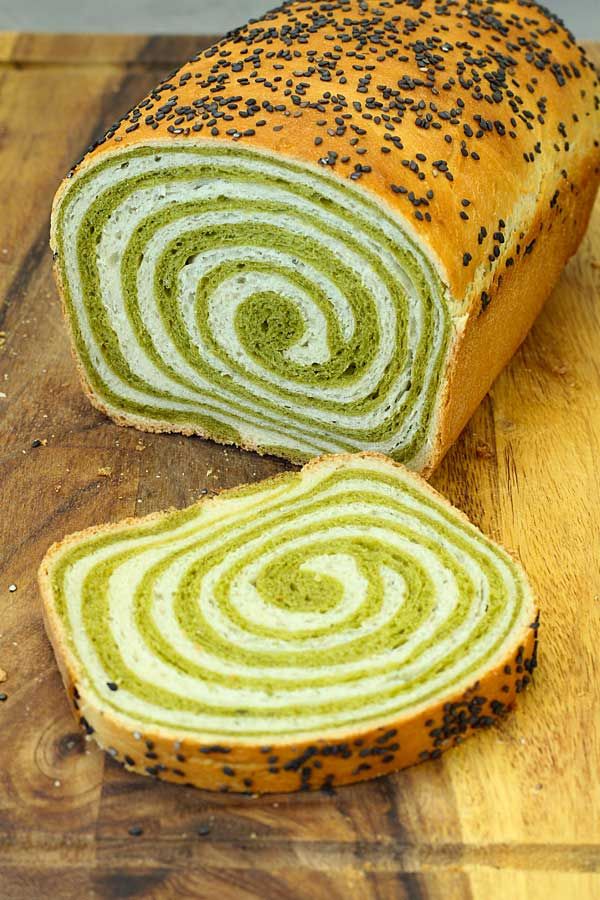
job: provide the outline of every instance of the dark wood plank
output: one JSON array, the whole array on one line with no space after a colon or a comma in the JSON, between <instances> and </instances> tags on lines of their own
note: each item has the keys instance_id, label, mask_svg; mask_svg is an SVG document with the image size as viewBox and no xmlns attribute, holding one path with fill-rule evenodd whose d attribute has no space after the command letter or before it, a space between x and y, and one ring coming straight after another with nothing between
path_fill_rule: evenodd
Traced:
<instances>
[{"instance_id":1,"label":"dark wood plank","mask_svg":"<svg viewBox=\"0 0 600 900\"><path fill-rule=\"evenodd\" d=\"M126 871L109 866L79 869L56 868L40 872L26 868L15 868L9 871L4 886L4 900L18 900L22 897L38 896L48 889L49 884L60 884L61 900L80 900L81 896L107 900L130 897L159 898L163 900L205 900L217 896L222 900L263 900L267 896L287 900L366 900L375 897L379 900L416 900L420 895L421 876L414 873L379 873L357 868L327 873L295 868L275 869L268 873L241 869L225 870L211 866L167 868L130 867ZM442 875L432 874L430 881L434 892L427 895L435 900L468 900L468 883L462 874L453 872Z\"/></svg>"}]
</instances>

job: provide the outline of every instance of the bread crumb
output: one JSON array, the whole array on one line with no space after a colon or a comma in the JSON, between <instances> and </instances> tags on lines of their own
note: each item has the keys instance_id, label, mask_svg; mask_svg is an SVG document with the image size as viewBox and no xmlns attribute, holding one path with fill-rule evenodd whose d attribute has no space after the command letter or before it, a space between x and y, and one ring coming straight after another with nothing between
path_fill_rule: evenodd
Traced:
<instances>
[{"instance_id":1,"label":"bread crumb","mask_svg":"<svg viewBox=\"0 0 600 900\"><path fill-rule=\"evenodd\" d=\"M138 452L142 452L146 449L146 445L141 441L138 441L134 449Z\"/></svg>"},{"instance_id":2,"label":"bread crumb","mask_svg":"<svg viewBox=\"0 0 600 900\"><path fill-rule=\"evenodd\" d=\"M476 444L475 451L477 457L481 459L490 459L494 458L494 452L491 446L487 442L482 440L478 440Z\"/></svg>"},{"instance_id":3,"label":"bread crumb","mask_svg":"<svg viewBox=\"0 0 600 900\"><path fill-rule=\"evenodd\" d=\"M105 467L100 467L97 471L97 475L103 477L110 477L112 474L112 467L108 466L103 466Z\"/></svg>"},{"instance_id":4,"label":"bread crumb","mask_svg":"<svg viewBox=\"0 0 600 900\"><path fill-rule=\"evenodd\" d=\"M549 366L551 373L562 376L568 373L568 369L566 365L562 364L554 364Z\"/></svg>"},{"instance_id":5,"label":"bread crumb","mask_svg":"<svg viewBox=\"0 0 600 900\"><path fill-rule=\"evenodd\" d=\"M0 668L0 683L5 682L7 679L7 672Z\"/></svg>"}]
</instances>

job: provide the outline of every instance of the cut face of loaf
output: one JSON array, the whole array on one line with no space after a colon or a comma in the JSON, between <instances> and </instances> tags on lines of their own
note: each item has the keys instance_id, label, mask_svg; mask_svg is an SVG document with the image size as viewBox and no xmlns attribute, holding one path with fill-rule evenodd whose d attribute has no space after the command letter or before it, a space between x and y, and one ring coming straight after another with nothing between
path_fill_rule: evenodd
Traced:
<instances>
[{"instance_id":1,"label":"cut face of loaf","mask_svg":"<svg viewBox=\"0 0 600 900\"><path fill-rule=\"evenodd\" d=\"M153 423L166 423L300 461L330 450L374 448L419 464L435 420L441 377L447 358L450 327L447 305L440 281L425 255L391 215L385 215L368 197L314 169L255 152L213 142L202 146L165 144L135 149L103 159L76 181L62 204L58 219L58 244L68 307L77 326L76 343L91 391L103 398L114 413Z\"/></svg>"},{"instance_id":2,"label":"cut face of loaf","mask_svg":"<svg viewBox=\"0 0 600 900\"><path fill-rule=\"evenodd\" d=\"M113 412L200 431L219 440L239 443L300 460L336 449L375 448L407 460L419 459L431 432L450 339L449 313L440 280L416 242L367 196L312 169L241 148L212 144L201 146L164 144L109 156L76 181L61 206L58 221L58 246L79 355L92 391L105 399Z\"/></svg>"},{"instance_id":3,"label":"cut face of loaf","mask_svg":"<svg viewBox=\"0 0 600 900\"><path fill-rule=\"evenodd\" d=\"M431 0L381 5L355 1L323 3L292 2L200 53L115 124L62 184L55 203L51 233L57 273L83 383L93 402L119 422L143 428L197 434L302 461L326 452L376 450L427 474L434 467L523 337L584 231L598 181L597 81L585 55L551 14L517 0L442 6Z\"/></svg>"},{"instance_id":4,"label":"cut face of loaf","mask_svg":"<svg viewBox=\"0 0 600 900\"><path fill-rule=\"evenodd\" d=\"M370 778L437 755L479 728L493 724L511 706L536 665L537 624L531 590L520 566L418 477L380 455L330 456L256 485L231 490L189 508L89 530L52 547L39 570L46 626L80 725L130 770L208 789L265 792L326 787Z\"/></svg>"}]
</instances>

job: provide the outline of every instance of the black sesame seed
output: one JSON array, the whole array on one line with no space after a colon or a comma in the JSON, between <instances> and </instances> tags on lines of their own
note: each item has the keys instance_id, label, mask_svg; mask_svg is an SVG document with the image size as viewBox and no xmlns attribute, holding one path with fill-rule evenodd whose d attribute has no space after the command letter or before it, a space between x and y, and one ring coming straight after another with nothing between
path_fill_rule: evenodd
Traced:
<instances>
[{"instance_id":1,"label":"black sesame seed","mask_svg":"<svg viewBox=\"0 0 600 900\"><path fill-rule=\"evenodd\" d=\"M94 733L94 729L84 717L80 717L79 722L80 724L88 735Z\"/></svg>"}]
</instances>

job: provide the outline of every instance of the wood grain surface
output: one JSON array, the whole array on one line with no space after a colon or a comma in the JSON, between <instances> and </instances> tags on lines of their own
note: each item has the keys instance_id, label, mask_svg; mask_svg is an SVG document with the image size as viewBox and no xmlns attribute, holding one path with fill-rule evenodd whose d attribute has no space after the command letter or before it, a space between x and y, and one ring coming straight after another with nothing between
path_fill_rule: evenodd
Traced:
<instances>
[{"instance_id":1,"label":"wood grain surface","mask_svg":"<svg viewBox=\"0 0 600 900\"><path fill-rule=\"evenodd\" d=\"M35 571L49 543L87 525L191 502L203 488L215 489L261 478L285 468L281 462L190 438L144 434L115 426L88 405L78 385L50 271L48 219L52 195L63 173L85 145L160 78L203 43L203 38L71 37L0 34L0 670L6 700L0 703L0 900L39 898L241 898L474 900L600 898L600 290L600 205L578 256L571 262L533 330L432 480L488 534L517 551L535 584L542 612L540 667L517 712L498 729L479 735L438 760L378 781L339 790L333 798L318 793L260 799L208 794L128 774L77 733L42 626ZM128 834L132 824L144 829L141 837Z\"/></svg>"}]
</instances>

